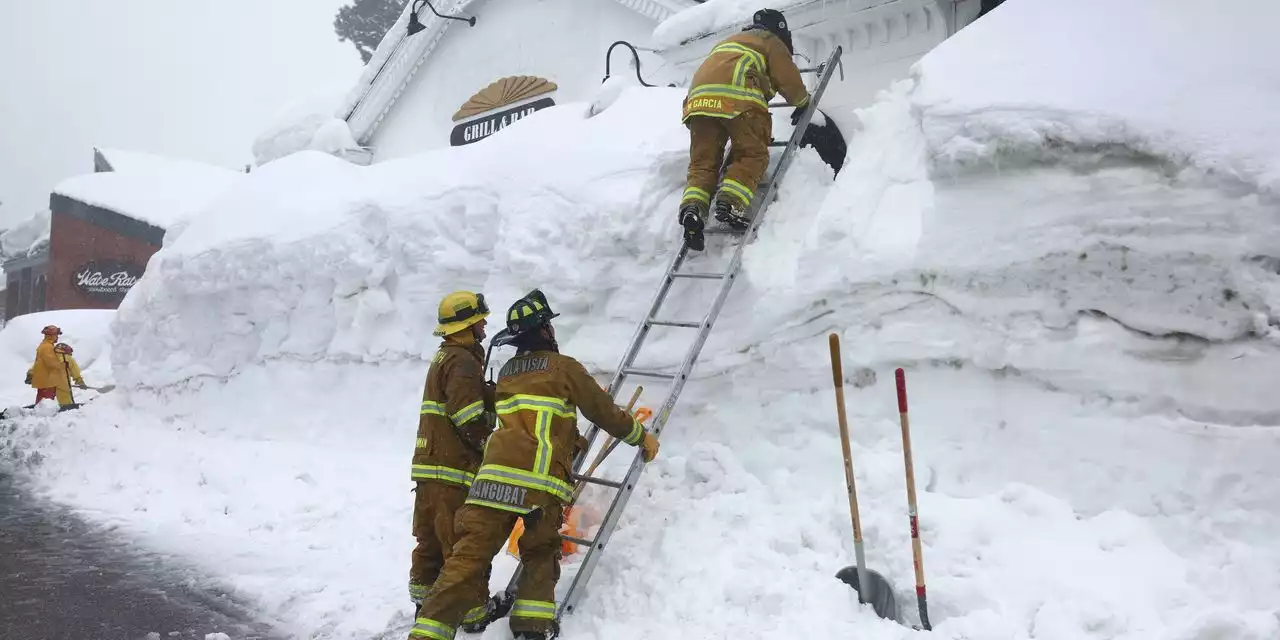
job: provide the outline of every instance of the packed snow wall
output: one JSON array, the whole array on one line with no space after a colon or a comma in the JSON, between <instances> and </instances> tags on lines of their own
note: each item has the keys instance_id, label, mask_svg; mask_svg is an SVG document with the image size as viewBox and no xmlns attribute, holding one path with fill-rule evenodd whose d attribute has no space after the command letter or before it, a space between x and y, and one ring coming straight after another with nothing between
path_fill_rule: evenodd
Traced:
<instances>
[{"instance_id":1,"label":"packed snow wall","mask_svg":"<svg viewBox=\"0 0 1280 640\"><path fill-rule=\"evenodd\" d=\"M1272 639L1280 633L1280 555L1273 541L1280 528L1280 404L1270 386L1280 372L1280 282L1274 171L1280 131L1261 105L1274 105L1276 42L1265 31L1277 8L1248 0L1221 2L1212 21L1185 5L1135 0L1122 9L1101 0L1043 0L1007 4L926 57L914 75L855 116L863 123L838 180L810 150L798 156L663 437L662 453L647 469L565 638L738 637L914 637L908 627L875 619L833 575L853 558L826 350L829 331L843 335L850 421L869 564L893 580L906 624L916 621L893 370L907 369L932 635L942 638ZM456 287L483 290L496 310L538 285L556 306L561 347L606 380L642 313L679 236L674 217L687 159L678 88L629 89L595 118L581 102L548 108L483 142L360 168L316 152L291 156L257 170L158 254L117 315L111 356L120 388L75 415L24 419L0 439L3 464L18 464L50 495L191 561L254 601L293 635L321 638L402 637L408 630L409 460L437 302ZM685 344L673 329L654 333L644 368L674 365ZM1090 56L1064 44L1075 31L1036 32L1049 17L1057 26L1092 24ZM677 292L673 318L698 317L706 288ZM715 242L691 267L708 272L725 253ZM1185 49L1188 29L1214 48ZM512 561L503 554L494 573L501 584Z\"/></svg>"}]
</instances>

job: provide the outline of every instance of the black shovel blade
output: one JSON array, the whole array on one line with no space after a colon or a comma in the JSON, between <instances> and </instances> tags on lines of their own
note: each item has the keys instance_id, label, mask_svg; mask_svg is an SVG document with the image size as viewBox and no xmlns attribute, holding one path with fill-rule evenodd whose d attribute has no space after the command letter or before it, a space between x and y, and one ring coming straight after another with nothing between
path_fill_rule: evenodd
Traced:
<instances>
[{"instance_id":1,"label":"black shovel blade","mask_svg":"<svg viewBox=\"0 0 1280 640\"><path fill-rule=\"evenodd\" d=\"M860 593L862 601L871 605L874 611L879 617L897 621L896 605L893 587L880 573L869 569L866 571L868 580L865 591L860 587L857 566L847 566L837 572L836 577L847 584Z\"/></svg>"}]
</instances>

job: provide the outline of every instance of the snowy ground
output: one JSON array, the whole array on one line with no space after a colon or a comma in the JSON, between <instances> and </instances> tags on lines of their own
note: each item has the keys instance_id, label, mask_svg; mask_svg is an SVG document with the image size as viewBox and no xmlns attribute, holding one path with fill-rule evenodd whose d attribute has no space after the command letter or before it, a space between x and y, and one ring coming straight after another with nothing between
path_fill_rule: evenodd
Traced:
<instances>
[{"instance_id":1,"label":"snowy ground","mask_svg":"<svg viewBox=\"0 0 1280 640\"><path fill-rule=\"evenodd\" d=\"M842 333L850 419L870 566L892 579L905 623L917 621L892 369L907 368L931 621L937 638L1260 640L1280 637L1280 467L1280 404L1270 386L1280 372L1278 217L1259 146L1219 144L1214 153L1248 161L1230 172L1206 171L1194 143L1228 134L1161 137L1124 107L1128 95L1169 89L1157 76L1111 87L1089 106L1043 93L969 114L994 126L966 130L954 106L979 103L978 78L1002 75L963 63L1002 34L1033 27L1033 6L1097 11L1096 2L1012 2L983 19L984 38L955 39L924 62L921 74L858 115L862 125L838 180L808 151L795 164L664 435L661 457L649 466L578 613L566 621L564 638L923 637L923 633L873 617L833 575L853 558L827 356L827 333ZM159 254L118 313L111 359L120 388L79 413L22 420L0 442L5 460L26 470L48 496L135 533L149 546L190 556L298 638L399 637L408 630L409 462L435 304L451 288L481 288L499 309L532 286L542 286L559 312L562 347L605 378L615 365L673 248L687 139L678 124L679 90L631 89L590 120L584 103L550 108L479 144L362 169L318 154L293 155L254 172ZM1133 15L1112 7L1114 33L1098 22L1089 42L1114 53L1134 40ZM1133 72L1114 54L1079 61L1078 83ZM1143 22L1148 46L1170 56L1183 22ZM656 333L644 365L674 364L682 353L678 334ZM1219 85L1280 86L1247 64ZM1276 139L1275 125L1241 115L1215 121ZM1181 107L1196 118L1223 105L1192 93ZM1117 139L1097 138L1097 114L1128 125ZM697 316L697 292L682 292L674 316ZM955 74L948 94L930 79L938 61ZM511 559L501 556L494 583L504 582ZM661 394L649 388L640 403L656 408ZM1222 45L1243 56L1252 39ZM1176 117L1159 126L1182 132Z\"/></svg>"}]
</instances>

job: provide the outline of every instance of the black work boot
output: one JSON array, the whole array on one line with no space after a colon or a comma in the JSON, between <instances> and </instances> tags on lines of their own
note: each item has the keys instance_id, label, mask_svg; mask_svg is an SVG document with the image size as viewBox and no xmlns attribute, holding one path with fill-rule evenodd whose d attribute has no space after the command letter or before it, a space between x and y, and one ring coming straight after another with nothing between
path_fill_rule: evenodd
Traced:
<instances>
[{"instance_id":1,"label":"black work boot","mask_svg":"<svg viewBox=\"0 0 1280 640\"><path fill-rule=\"evenodd\" d=\"M489 624L507 615L510 611L514 603L514 598L504 591L491 595L484 605L484 616L479 621L465 622L460 625L460 629L469 633L479 633L484 631Z\"/></svg>"},{"instance_id":2,"label":"black work boot","mask_svg":"<svg viewBox=\"0 0 1280 640\"><path fill-rule=\"evenodd\" d=\"M514 631L514 640L552 640L558 637L560 629L557 620L550 620L549 628L545 632L531 631Z\"/></svg>"},{"instance_id":3,"label":"black work boot","mask_svg":"<svg viewBox=\"0 0 1280 640\"><path fill-rule=\"evenodd\" d=\"M745 217L743 209L731 198L717 199L715 206L715 216L717 220L737 230L744 231L750 226L751 220Z\"/></svg>"},{"instance_id":4,"label":"black work boot","mask_svg":"<svg viewBox=\"0 0 1280 640\"><path fill-rule=\"evenodd\" d=\"M705 212L696 204L691 203L682 207L680 211L679 221L684 230L684 240L689 249L695 251L703 251L705 247L705 240L703 232L705 224Z\"/></svg>"}]
</instances>

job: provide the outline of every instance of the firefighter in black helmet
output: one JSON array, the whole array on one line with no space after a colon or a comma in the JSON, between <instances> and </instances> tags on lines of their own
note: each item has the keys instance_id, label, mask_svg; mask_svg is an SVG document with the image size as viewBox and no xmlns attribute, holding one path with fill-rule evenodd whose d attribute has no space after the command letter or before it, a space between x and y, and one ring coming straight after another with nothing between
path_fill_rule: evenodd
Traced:
<instances>
[{"instance_id":1,"label":"firefighter in black helmet","mask_svg":"<svg viewBox=\"0 0 1280 640\"><path fill-rule=\"evenodd\" d=\"M582 439L576 427L578 411L608 433L633 446L641 446L646 463L657 457L658 440L611 398L576 359L560 354L550 320L556 317L542 292L534 290L514 303L508 311L506 329L518 351L500 370L496 394L499 427L491 436L465 505L459 510L456 524L460 537L423 604L410 637L450 640L467 612L479 604L487 584L485 569L506 540L517 518L523 518L525 530L518 543L524 569L510 615L510 627L517 640L545 640L558 634L554 588L559 577L561 513L573 490L569 469Z\"/></svg>"},{"instance_id":2,"label":"firefighter in black helmet","mask_svg":"<svg viewBox=\"0 0 1280 640\"><path fill-rule=\"evenodd\" d=\"M798 68L791 58L794 54L791 33L781 12L764 8L754 13L752 25L716 45L695 73L683 109L683 121L690 131L690 159L686 186L681 201L679 217L687 246L692 250L704 250L703 228L714 195L716 219L737 229L745 229L752 221L745 215L769 162L768 145L772 138L771 119L767 105L778 91L794 106L792 124L796 123L811 99ZM723 181L719 178L727 141L733 144Z\"/></svg>"}]
</instances>

